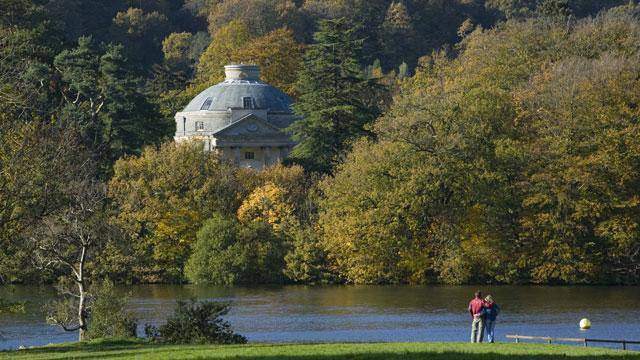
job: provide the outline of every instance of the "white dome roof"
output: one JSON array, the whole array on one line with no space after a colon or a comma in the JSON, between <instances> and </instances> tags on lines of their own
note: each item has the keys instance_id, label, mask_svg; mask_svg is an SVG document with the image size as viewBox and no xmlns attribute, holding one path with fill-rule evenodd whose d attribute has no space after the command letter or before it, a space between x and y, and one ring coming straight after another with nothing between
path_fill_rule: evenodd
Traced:
<instances>
[{"instance_id":1,"label":"white dome roof","mask_svg":"<svg viewBox=\"0 0 640 360\"><path fill-rule=\"evenodd\" d=\"M225 111L230 108L245 108L245 98L251 98L253 109L269 109L270 111L287 112L291 112L292 99L286 94L280 90L259 80L259 68L255 65L230 65L225 67L227 77L225 81L208 88L195 97L185 108L182 112L188 112L205 110L214 111Z\"/></svg>"}]
</instances>

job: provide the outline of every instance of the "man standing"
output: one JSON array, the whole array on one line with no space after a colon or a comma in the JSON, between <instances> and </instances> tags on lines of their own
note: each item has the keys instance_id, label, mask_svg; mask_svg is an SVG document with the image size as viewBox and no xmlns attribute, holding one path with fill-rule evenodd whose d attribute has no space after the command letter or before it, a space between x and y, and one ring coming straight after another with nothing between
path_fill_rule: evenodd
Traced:
<instances>
[{"instance_id":1,"label":"man standing","mask_svg":"<svg viewBox=\"0 0 640 360\"><path fill-rule=\"evenodd\" d=\"M472 321L471 342L474 343L483 341L484 333L484 303L481 292L477 291L474 295L474 298L470 301L468 309L472 317Z\"/></svg>"}]
</instances>

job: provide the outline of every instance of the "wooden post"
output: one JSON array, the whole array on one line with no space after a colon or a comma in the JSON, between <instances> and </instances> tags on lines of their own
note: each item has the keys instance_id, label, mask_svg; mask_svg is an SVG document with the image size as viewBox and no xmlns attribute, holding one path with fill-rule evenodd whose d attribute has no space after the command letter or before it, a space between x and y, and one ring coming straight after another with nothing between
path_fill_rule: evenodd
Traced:
<instances>
[{"instance_id":1,"label":"wooden post","mask_svg":"<svg viewBox=\"0 0 640 360\"><path fill-rule=\"evenodd\" d=\"M622 342L623 350L626 350L626 342L624 339Z\"/></svg>"}]
</instances>

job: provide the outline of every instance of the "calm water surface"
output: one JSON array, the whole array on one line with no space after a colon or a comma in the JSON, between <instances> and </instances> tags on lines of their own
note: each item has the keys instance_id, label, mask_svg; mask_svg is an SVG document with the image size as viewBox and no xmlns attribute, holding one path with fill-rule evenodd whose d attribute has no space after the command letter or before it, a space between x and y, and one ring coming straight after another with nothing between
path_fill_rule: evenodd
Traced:
<instances>
[{"instance_id":1,"label":"calm water surface","mask_svg":"<svg viewBox=\"0 0 640 360\"><path fill-rule=\"evenodd\" d=\"M140 335L145 323L160 324L173 309L176 300L193 297L231 302L234 306L227 318L236 331L248 337L251 342L403 341L468 341L470 320L466 311L468 302L477 287L357 286L343 286L309 287L303 286L231 288L192 286L144 285L117 289L123 293L130 292L130 308L138 320ZM502 308L496 328L498 341L506 341L505 334L640 340L640 287L558 287L501 286L481 288L486 293L491 293ZM66 333L46 324L40 309L55 294L51 288L27 286L0 286L0 297L16 301L28 301L26 314L12 315L0 315L0 349L4 349L76 340L76 334ZM586 316L594 323L591 330L579 331L578 321Z\"/></svg>"}]
</instances>

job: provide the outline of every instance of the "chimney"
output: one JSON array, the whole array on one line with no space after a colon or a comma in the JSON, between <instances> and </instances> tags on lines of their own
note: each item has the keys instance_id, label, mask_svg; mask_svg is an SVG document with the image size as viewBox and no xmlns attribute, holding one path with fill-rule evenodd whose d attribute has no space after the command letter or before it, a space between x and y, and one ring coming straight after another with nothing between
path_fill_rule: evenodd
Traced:
<instances>
[{"instance_id":1,"label":"chimney","mask_svg":"<svg viewBox=\"0 0 640 360\"><path fill-rule=\"evenodd\" d=\"M237 64L235 65L229 65L225 66L225 70L226 80L251 80L256 81L260 80L260 71L258 66L253 64Z\"/></svg>"}]
</instances>

